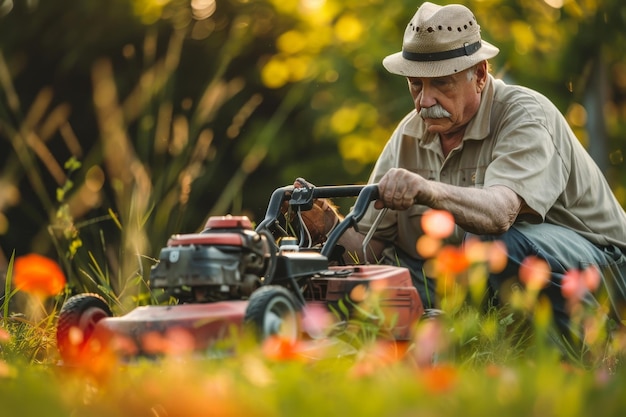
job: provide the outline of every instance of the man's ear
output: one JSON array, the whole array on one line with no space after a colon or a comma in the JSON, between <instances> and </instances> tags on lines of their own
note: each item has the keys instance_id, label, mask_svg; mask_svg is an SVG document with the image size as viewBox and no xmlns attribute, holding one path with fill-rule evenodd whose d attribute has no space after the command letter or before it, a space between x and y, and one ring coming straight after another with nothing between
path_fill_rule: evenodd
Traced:
<instances>
[{"instance_id":1,"label":"man's ear","mask_svg":"<svg viewBox=\"0 0 626 417\"><path fill-rule=\"evenodd\" d=\"M481 93L485 86L487 81L488 71L488 64L486 60L485 60L477 64L475 72L476 85L477 93Z\"/></svg>"}]
</instances>

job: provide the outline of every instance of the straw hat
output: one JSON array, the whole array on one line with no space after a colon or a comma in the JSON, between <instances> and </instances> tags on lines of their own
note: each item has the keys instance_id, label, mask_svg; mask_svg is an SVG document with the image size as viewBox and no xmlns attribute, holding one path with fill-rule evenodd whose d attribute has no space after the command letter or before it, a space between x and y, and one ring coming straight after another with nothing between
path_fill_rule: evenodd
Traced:
<instances>
[{"instance_id":1,"label":"straw hat","mask_svg":"<svg viewBox=\"0 0 626 417\"><path fill-rule=\"evenodd\" d=\"M424 2L419 8L405 30L402 51L388 56L383 61L383 65L390 73L410 77L438 77L453 74L468 68L486 59L492 58L498 54L500 49L481 39L480 28L472 12L464 6L460 5L439 6L429 2Z\"/></svg>"}]
</instances>

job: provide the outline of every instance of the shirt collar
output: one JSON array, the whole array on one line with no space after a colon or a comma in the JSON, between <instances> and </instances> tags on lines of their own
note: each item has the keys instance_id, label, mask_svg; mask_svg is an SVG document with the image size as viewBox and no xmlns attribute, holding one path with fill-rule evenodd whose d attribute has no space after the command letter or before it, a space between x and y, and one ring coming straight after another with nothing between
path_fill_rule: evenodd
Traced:
<instances>
[{"instance_id":1,"label":"shirt collar","mask_svg":"<svg viewBox=\"0 0 626 417\"><path fill-rule=\"evenodd\" d=\"M490 124L491 112L494 99L494 88L492 76L489 74L487 78L486 84L481 96L481 101L477 113L470 121L466 129L463 140L470 139L474 139L481 140L486 138L490 132Z\"/></svg>"}]
</instances>

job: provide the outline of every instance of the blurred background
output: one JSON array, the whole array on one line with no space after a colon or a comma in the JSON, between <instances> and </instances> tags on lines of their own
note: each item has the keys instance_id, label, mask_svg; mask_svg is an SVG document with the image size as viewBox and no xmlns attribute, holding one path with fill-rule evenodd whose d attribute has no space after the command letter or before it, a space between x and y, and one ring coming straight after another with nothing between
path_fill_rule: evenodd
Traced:
<instances>
[{"instance_id":1,"label":"blurred background","mask_svg":"<svg viewBox=\"0 0 626 417\"><path fill-rule=\"evenodd\" d=\"M255 222L261 221L271 191L301 176L318 185L365 183L375 160L398 121L413 107L404 79L387 73L380 63L386 55L399 51L405 26L421 2L413 0L63 0L0 0L0 269L7 267L11 257L36 252L60 259L73 292L88 291L132 295L134 303L149 302L141 297L148 270L171 234L199 231L209 215L246 214ZM622 205L626 205L626 4L621 0L459 0L474 11L485 39L500 47L501 52L491 63L494 76L536 89L554 101L605 174Z\"/></svg>"}]
</instances>

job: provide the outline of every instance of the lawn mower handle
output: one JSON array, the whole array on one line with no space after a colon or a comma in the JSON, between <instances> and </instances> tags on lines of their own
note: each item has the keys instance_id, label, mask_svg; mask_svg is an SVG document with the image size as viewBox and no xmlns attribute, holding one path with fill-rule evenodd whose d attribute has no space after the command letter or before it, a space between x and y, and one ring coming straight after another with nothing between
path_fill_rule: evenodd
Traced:
<instances>
[{"instance_id":1,"label":"lawn mower handle","mask_svg":"<svg viewBox=\"0 0 626 417\"><path fill-rule=\"evenodd\" d=\"M257 231L267 229L277 221L283 201L290 200L290 204L296 204L309 209L314 199L319 198L352 197L358 196L350 213L333 229L321 251L322 255L328 256L341 236L348 228L353 227L363 218L370 202L379 198L378 184L371 184L367 185L354 185L328 186L295 188L292 186L287 186L276 189L272 194L269 202L264 220L256 228Z\"/></svg>"}]
</instances>

